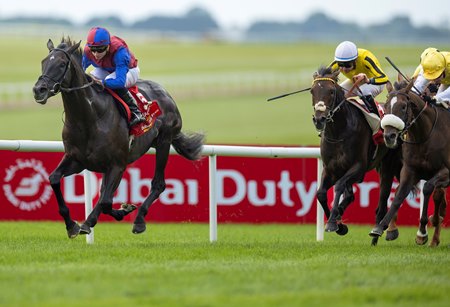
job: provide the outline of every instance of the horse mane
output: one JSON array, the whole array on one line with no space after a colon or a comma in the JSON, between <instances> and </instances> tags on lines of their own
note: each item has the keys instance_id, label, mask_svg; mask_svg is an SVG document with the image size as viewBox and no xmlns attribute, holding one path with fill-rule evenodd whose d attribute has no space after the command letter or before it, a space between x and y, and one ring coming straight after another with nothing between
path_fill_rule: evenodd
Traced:
<instances>
[{"instance_id":1,"label":"horse mane","mask_svg":"<svg viewBox=\"0 0 450 307\"><path fill-rule=\"evenodd\" d=\"M334 70L333 70L332 66L325 66L323 65L319 67L317 71L318 76L323 77L325 77L331 75L336 71ZM336 83L337 82L339 81L337 76L335 79Z\"/></svg>"},{"instance_id":2,"label":"horse mane","mask_svg":"<svg viewBox=\"0 0 450 307\"><path fill-rule=\"evenodd\" d=\"M63 36L59 45L58 44L58 48L65 49L67 49L77 44L78 43L74 41L69 37L71 36L67 36L65 37ZM81 68L81 64L83 51L81 47L78 47L72 54L75 58L77 62L80 66Z\"/></svg>"}]
</instances>

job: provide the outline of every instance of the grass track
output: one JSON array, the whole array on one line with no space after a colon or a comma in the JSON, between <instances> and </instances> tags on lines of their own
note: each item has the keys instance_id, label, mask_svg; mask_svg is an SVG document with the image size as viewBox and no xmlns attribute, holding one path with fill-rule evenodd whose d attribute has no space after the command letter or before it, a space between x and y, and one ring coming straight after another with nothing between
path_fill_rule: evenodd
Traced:
<instances>
[{"instance_id":1,"label":"grass track","mask_svg":"<svg viewBox=\"0 0 450 307\"><path fill-rule=\"evenodd\" d=\"M369 226L350 225L350 233L345 238L332 234L326 234L324 242L315 242L315 225L219 225L218 243L208 243L208 224L150 224L146 233L138 236L131 234L131 224L101 223L96 226L94 246L86 245L84 237L68 240L61 222L2 222L0 228L0 306L117 306L146 305L169 306L322 306L329 304L336 306L447 306L450 287L450 261L449 252L450 234L444 230L442 234L442 245L438 248L419 247L414 244L415 228L402 227L399 241L391 242L381 241L376 248L370 247Z\"/></svg>"}]
</instances>

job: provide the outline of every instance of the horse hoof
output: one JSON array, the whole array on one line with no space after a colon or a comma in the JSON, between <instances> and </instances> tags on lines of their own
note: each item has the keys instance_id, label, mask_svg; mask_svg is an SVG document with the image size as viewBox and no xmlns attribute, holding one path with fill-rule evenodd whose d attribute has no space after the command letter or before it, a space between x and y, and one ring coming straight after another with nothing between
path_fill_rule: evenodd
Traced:
<instances>
[{"instance_id":1,"label":"horse hoof","mask_svg":"<svg viewBox=\"0 0 450 307\"><path fill-rule=\"evenodd\" d=\"M342 224L338 224L338 230L336 232L338 235L343 236L347 234L348 232L348 226L344 224L340 223Z\"/></svg>"},{"instance_id":2,"label":"horse hoof","mask_svg":"<svg viewBox=\"0 0 450 307\"><path fill-rule=\"evenodd\" d=\"M133 204L122 203L121 206L122 207L118 210L122 210L126 212L126 214L128 214L132 212L137 209L137 206Z\"/></svg>"},{"instance_id":3,"label":"horse hoof","mask_svg":"<svg viewBox=\"0 0 450 307\"><path fill-rule=\"evenodd\" d=\"M418 236L418 235L416 236L415 243L418 245L425 245L428 241L428 236L427 234L423 236Z\"/></svg>"},{"instance_id":4,"label":"horse hoof","mask_svg":"<svg viewBox=\"0 0 450 307\"><path fill-rule=\"evenodd\" d=\"M440 243L440 241L438 241L432 240L429 245L429 247L434 248L434 247L438 247Z\"/></svg>"},{"instance_id":5,"label":"horse hoof","mask_svg":"<svg viewBox=\"0 0 450 307\"><path fill-rule=\"evenodd\" d=\"M78 236L80 230L80 226L76 221L73 226L69 229L67 231L68 237L71 239L73 239Z\"/></svg>"},{"instance_id":6,"label":"horse hoof","mask_svg":"<svg viewBox=\"0 0 450 307\"><path fill-rule=\"evenodd\" d=\"M375 226L377 227L373 228L369 234L372 237L381 237L383 233L383 231L381 227L379 226Z\"/></svg>"},{"instance_id":7,"label":"horse hoof","mask_svg":"<svg viewBox=\"0 0 450 307\"><path fill-rule=\"evenodd\" d=\"M339 227L337 223L335 222L328 222L325 226L325 231L328 232L335 232L339 230Z\"/></svg>"},{"instance_id":8,"label":"horse hoof","mask_svg":"<svg viewBox=\"0 0 450 307\"><path fill-rule=\"evenodd\" d=\"M133 224L133 226L132 233L137 234L143 233L146 229L146 225L145 223L141 223L139 224Z\"/></svg>"},{"instance_id":9,"label":"horse hoof","mask_svg":"<svg viewBox=\"0 0 450 307\"><path fill-rule=\"evenodd\" d=\"M398 229L394 229L396 230L388 231L386 232L386 236L385 240L387 241L391 241L395 240L399 237L399 233Z\"/></svg>"},{"instance_id":10,"label":"horse hoof","mask_svg":"<svg viewBox=\"0 0 450 307\"><path fill-rule=\"evenodd\" d=\"M82 224L80 229L79 234L83 235L87 235L91 233L91 228L85 224Z\"/></svg>"},{"instance_id":11,"label":"horse hoof","mask_svg":"<svg viewBox=\"0 0 450 307\"><path fill-rule=\"evenodd\" d=\"M372 237L371 247L372 246L377 246L379 237L377 235L376 237Z\"/></svg>"}]
</instances>

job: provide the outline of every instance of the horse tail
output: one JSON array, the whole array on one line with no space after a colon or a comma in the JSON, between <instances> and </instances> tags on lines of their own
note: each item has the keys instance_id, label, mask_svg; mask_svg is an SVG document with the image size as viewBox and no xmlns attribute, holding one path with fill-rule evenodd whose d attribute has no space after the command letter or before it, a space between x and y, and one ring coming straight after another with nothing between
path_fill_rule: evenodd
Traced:
<instances>
[{"instance_id":1,"label":"horse tail","mask_svg":"<svg viewBox=\"0 0 450 307\"><path fill-rule=\"evenodd\" d=\"M204 134L200 133L187 133L179 132L175 137L172 142L172 144L177 153L178 153L184 157L189 160L196 160L200 159L205 138Z\"/></svg>"}]
</instances>

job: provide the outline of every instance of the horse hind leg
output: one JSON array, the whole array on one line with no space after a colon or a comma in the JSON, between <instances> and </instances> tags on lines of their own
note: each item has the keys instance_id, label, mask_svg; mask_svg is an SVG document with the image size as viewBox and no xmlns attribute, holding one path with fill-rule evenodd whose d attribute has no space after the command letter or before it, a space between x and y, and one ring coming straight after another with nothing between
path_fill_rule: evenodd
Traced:
<instances>
[{"instance_id":1,"label":"horse hind leg","mask_svg":"<svg viewBox=\"0 0 450 307\"><path fill-rule=\"evenodd\" d=\"M146 198L141 206L140 206L133 225L132 233L137 234L143 233L146 229L145 217L148 212L149 208L153 203L165 189L166 187L164 176L165 167L166 167L169 155L170 147L170 142L166 140L156 146L156 162L155 173L151 185L151 190L150 195Z\"/></svg>"},{"instance_id":2,"label":"horse hind leg","mask_svg":"<svg viewBox=\"0 0 450 307\"><path fill-rule=\"evenodd\" d=\"M434 213L430 218L431 223L434 228L434 231L432 239L429 245L431 247L437 247L440 243L440 233L442 226L443 221L445 217L446 207L446 191L444 188L436 189L433 195L433 199L435 204L435 208Z\"/></svg>"}]
</instances>

